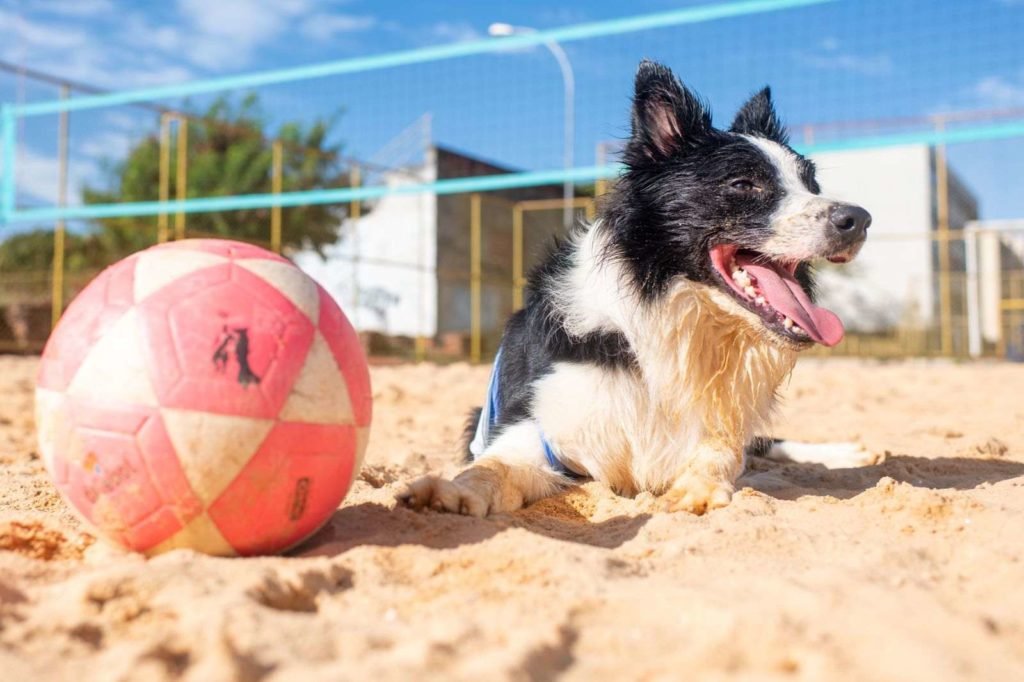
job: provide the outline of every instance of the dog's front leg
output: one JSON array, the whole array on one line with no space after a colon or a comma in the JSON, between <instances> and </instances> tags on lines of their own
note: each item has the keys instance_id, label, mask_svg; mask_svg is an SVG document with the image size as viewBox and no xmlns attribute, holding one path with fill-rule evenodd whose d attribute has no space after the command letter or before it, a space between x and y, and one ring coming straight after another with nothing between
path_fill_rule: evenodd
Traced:
<instances>
[{"instance_id":1,"label":"dog's front leg","mask_svg":"<svg viewBox=\"0 0 1024 682\"><path fill-rule=\"evenodd\" d=\"M450 481L437 476L425 476L411 483L396 497L400 504L415 509L427 508L478 517L514 511L525 505L552 494L567 483L567 479L551 469L545 458L538 430L532 422L526 421L508 427L488 447L484 455Z\"/></svg>"},{"instance_id":2,"label":"dog's front leg","mask_svg":"<svg viewBox=\"0 0 1024 682\"><path fill-rule=\"evenodd\" d=\"M661 499L663 507L667 512L684 511L696 514L702 514L713 509L728 505L733 495L735 481L743 470L743 453L741 447L732 447L722 441L707 441L699 444L695 452L671 486Z\"/></svg>"}]
</instances>

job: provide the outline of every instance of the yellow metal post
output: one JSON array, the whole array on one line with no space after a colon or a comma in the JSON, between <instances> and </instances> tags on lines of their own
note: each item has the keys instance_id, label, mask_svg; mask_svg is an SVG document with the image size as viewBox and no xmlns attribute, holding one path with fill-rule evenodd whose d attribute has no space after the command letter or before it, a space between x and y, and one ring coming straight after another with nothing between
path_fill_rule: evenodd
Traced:
<instances>
[{"instance_id":1,"label":"yellow metal post","mask_svg":"<svg viewBox=\"0 0 1024 682\"><path fill-rule=\"evenodd\" d=\"M56 221L54 236L54 249L52 269L51 322L51 329L57 325L63 310L64 288L65 248L66 223L62 217ZM67 200L68 160L68 141L69 129L68 110L62 110L58 117L58 207L65 208ZM63 85L60 92L61 100L69 97L69 89L68 85Z\"/></svg>"},{"instance_id":2,"label":"yellow metal post","mask_svg":"<svg viewBox=\"0 0 1024 682\"><path fill-rule=\"evenodd\" d=\"M938 253L939 257L940 329L940 351L943 356L951 356L953 351L952 308L950 278L950 239L948 170L945 144L938 144L935 149L937 228L939 243ZM945 120L939 117L936 121L936 130L941 133L945 127Z\"/></svg>"},{"instance_id":3,"label":"yellow metal post","mask_svg":"<svg viewBox=\"0 0 1024 682\"><path fill-rule=\"evenodd\" d=\"M584 205L585 209L585 214L588 221L592 223L596 217L596 199L588 199Z\"/></svg>"},{"instance_id":4,"label":"yellow metal post","mask_svg":"<svg viewBox=\"0 0 1024 682\"><path fill-rule=\"evenodd\" d=\"M172 116L165 111L160 117L159 158L159 200L163 205L169 200L170 186L170 125ZM168 214L162 209L157 218L157 243L165 243L169 237Z\"/></svg>"},{"instance_id":5,"label":"yellow metal post","mask_svg":"<svg viewBox=\"0 0 1024 682\"><path fill-rule=\"evenodd\" d=\"M604 142L599 142L596 149L596 160L598 166L604 166L606 163L606 151ZM595 197L599 197L605 194L607 190L607 179L601 178L595 181Z\"/></svg>"},{"instance_id":6,"label":"yellow metal post","mask_svg":"<svg viewBox=\"0 0 1024 682\"><path fill-rule=\"evenodd\" d=\"M272 192L276 197L282 192L283 174L283 143L279 140L275 140L272 144ZM276 253L280 253L282 249L282 210L279 203L275 203L271 209L271 249Z\"/></svg>"},{"instance_id":7,"label":"yellow metal post","mask_svg":"<svg viewBox=\"0 0 1024 682\"><path fill-rule=\"evenodd\" d=\"M472 363L479 363L481 359L481 316L482 312L481 287L481 261L482 257L481 238L481 195L475 193L470 196L470 260L471 335L470 344L470 359Z\"/></svg>"},{"instance_id":8,"label":"yellow metal post","mask_svg":"<svg viewBox=\"0 0 1024 682\"><path fill-rule=\"evenodd\" d=\"M361 200L357 198L351 202L350 213L352 256L351 284L353 305L351 315L354 325L358 330L359 324L360 287L359 278L360 245L359 238L359 221L361 217ZM353 164L350 174L350 186L354 189L361 186L361 167Z\"/></svg>"},{"instance_id":9,"label":"yellow metal post","mask_svg":"<svg viewBox=\"0 0 1024 682\"><path fill-rule=\"evenodd\" d=\"M176 197L178 201L184 201L187 197L187 168L188 146L188 122L186 118L179 116L178 118L176 185ZM186 237L186 213L179 207L175 217L175 239L180 240Z\"/></svg>"},{"instance_id":10,"label":"yellow metal post","mask_svg":"<svg viewBox=\"0 0 1024 682\"><path fill-rule=\"evenodd\" d=\"M523 307L523 258L524 244L523 221L523 209L518 205L514 205L513 210L512 233L512 273L513 295L513 311L518 310Z\"/></svg>"}]
</instances>

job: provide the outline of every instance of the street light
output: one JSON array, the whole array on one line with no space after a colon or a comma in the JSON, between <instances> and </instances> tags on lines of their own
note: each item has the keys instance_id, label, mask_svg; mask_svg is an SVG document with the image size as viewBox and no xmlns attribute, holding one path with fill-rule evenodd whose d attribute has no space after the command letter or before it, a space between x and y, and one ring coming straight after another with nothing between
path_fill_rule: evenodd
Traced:
<instances>
[{"instance_id":1,"label":"street light","mask_svg":"<svg viewBox=\"0 0 1024 682\"><path fill-rule=\"evenodd\" d=\"M556 60L562 73L564 90L564 167L568 171L574 167L574 74L567 55L560 45L554 41L545 41L544 44ZM572 180L566 179L563 186L563 221L566 229L572 228L574 187ZM526 33L535 33L536 29L498 22L490 25L488 31L491 36L502 37Z\"/></svg>"}]
</instances>

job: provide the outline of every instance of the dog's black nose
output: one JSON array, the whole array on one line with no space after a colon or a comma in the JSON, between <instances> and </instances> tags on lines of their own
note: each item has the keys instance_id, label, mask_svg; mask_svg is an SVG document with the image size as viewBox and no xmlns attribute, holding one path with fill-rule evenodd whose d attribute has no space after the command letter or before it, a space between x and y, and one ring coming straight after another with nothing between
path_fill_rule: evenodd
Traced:
<instances>
[{"instance_id":1,"label":"dog's black nose","mask_svg":"<svg viewBox=\"0 0 1024 682\"><path fill-rule=\"evenodd\" d=\"M864 209L858 206L850 204L837 204L832 207L829 216L829 221L832 227L846 240L854 240L863 239L872 219L870 214Z\"/></svg>"}]
</instances>

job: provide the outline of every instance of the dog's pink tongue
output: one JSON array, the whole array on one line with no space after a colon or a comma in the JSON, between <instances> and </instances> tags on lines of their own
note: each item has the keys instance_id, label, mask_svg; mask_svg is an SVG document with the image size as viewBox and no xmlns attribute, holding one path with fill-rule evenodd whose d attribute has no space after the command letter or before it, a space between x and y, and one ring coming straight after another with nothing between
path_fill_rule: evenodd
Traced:
<instances>
[{"instance_id":1,"label":"dog's pink tongue","mask_svg":"<svg viewBox=\"0 0 1024 682\"><path fill-rule=\"evenodd\" d=\"M802 328L817 342L831 347L836 345L844 338L844 328L842 322L833 312L814 304L792 274L781 267L756 263L752 261L742 262L738 258L736 263L757 280L757 287L771 306L791 319Z\"/></svg>"}]
</instances>

